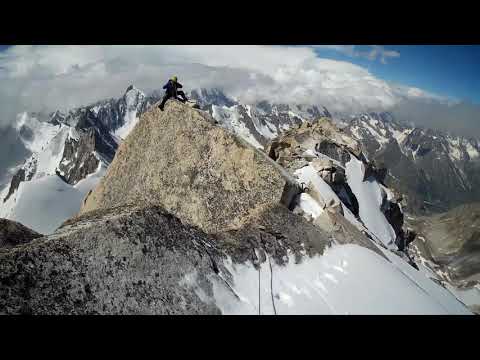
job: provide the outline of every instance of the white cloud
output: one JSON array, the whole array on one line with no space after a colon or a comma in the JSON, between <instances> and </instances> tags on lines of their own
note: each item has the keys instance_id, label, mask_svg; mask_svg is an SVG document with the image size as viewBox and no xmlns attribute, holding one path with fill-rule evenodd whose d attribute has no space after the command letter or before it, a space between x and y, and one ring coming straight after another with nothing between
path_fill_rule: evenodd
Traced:
<instances>
[{"instance_id":1,"label":"white cloud","mask_svg":"<svg viewBox=\"0 0 480 360\"><path fill-rule=\"evenodd\" d=\"M371 49L368 51L360 51L355 49L357 48L353 45L316 45L313 47L320 49L329 50L333 50L341 53L348 56L353 57L360 57L365 58L371 61L376 61L377 59L383 64L387 64L387 60L390 58L395 58L400 57L400 53L398 51L390 50L385 49L383 46L375 45L370 45Z\"/></svg>"},{"instance_id":2,"label":"white cloud","mask_svg":"<svg viewBox=\"0 0 480 360\"><path fill-rule=\"evenodd\" d=\"M167 78L176 73L187 90L197 87L217 87L246 102L265 100L277 102L322 104L333 111L360 111L370 109L384 109L392 106L398 101L398 91L386 82L375 77L364 68L350 63L319 58L312 47L258 46L195 46L13 46L0 54L0 125L12 122L18 112L27 110L32 111L66 109L90 103L100 99L119 96L132 83L147 92L161 87ZM382 60L396 55L380 47L373 47L368 56ZM336 47L342 52L355 54L355 48L342 45Z\"/></svg>"}]
</instances>

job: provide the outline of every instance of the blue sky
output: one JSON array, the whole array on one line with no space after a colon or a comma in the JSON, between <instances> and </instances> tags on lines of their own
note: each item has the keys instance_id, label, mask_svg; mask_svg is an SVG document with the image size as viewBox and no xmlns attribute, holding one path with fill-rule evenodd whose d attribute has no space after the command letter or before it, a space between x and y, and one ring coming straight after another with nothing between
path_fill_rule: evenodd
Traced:
<instances>
[{"instance_id":1,"label":"blue sky","mask_svg":"<svg viewBox=\"0 0 480 360\"><path fill-rule=\"evenodd\" d=\"M345 49L325 49L320 47L315 50L320 57L351 62L368 69L373 75L384 80L415 87L440 95L451 97L480 104L480 46L470 45L463 46L457 45L390 45L384 45L381 50L394 51L400 56L386 57L386 63L382 63L378 58L374 60L367 58L367 54L372 50L372 46L355 46L353 50L360 54L352 54L349 48Z\"/></svg>"}]
</instances>

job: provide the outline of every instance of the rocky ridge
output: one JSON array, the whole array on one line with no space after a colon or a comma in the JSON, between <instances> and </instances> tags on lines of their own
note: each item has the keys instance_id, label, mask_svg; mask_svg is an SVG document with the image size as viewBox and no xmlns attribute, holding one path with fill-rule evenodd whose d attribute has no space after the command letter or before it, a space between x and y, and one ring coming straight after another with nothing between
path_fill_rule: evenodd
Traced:
<instances>
[{"instance_id":1,"label":"rocky ridge","mask_svg":"<svg viewBox=\"0 0 480 360\"><path fill-rule=\"evenodd\" d=\"M333 243L355 243L369 248L386 258L367 236L333 210L331 227L309 221L289 210L302 190L294 186L291 175L266 155L221 128L204 112L189 108L177 102L168 102L164 113L153 109L143 115L135 128L121 146L101 183L88 197L80 215L67 221L53 234L0 253L2 293L0 311L4 313L146 313L169 314L194 313L215 314L219 312L212 299L212 283L220 284L235 296L231 275L222 264L226 257L237 263L250 261L258 266L268 260L280 265L289 263L289 254L294 254L298 263L306 256L321 254ZM175 174L168 184L163 184L165 173ZM131 175L118 177L119 173ZM152 149L146 155L144 149Z\"/></svg>"},{"instance_id":2,"label":"rocky ridge","mask_svg":"<svg viewBox=\"0 0 480 360\"><path fill-rule=\"evenodd\" d=\"M133 130L122 143L107 173L97 188L86 197L80 215L69 220L53 234L0 253L2 266L0 280L4 286L0 298L0 313L194 313L217 314L225 311L218 298L219 287L241 302L236 276L229 263L240 265L251 262L258 271L259 289L265 263L270 265L270 296L275 314L275 302L281 299L272 291L273 270L291 263L300 264L325 252L333 244L355 244L373 251L388 262L392 261L386 246L366 227L358 211L358 202L346 175L348 164L354 159L362 164L361 179L381 188L381 200L378 204L396 234L404 226L395 204L399 198L382 183L382 168L367 160L359 143L338 129L327 119L301 125L267 144L265 153L243 140L203 111L192 109L171 100L163 113L153 107L143 114ZM310 181L299 181L307 173ZM46 280L53 277L50 285Z\"/></svg>"}]
</instances>

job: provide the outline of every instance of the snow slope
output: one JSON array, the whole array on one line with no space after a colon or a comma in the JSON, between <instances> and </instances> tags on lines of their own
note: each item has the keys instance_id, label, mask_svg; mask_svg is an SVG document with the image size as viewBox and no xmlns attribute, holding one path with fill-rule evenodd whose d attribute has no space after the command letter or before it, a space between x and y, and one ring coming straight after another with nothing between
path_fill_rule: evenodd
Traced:
<instances>
[{"instance_id":1,"label":"snow slope","mask_svg":"<svg viewBox=\"0 0 480 360\"><path fill-rule=\"evenodd\" d=\"M21 140L26 148L32 152L36 152L41 151L58 132L60 130L60 126L54 125L50 123L39 121L36 117L32 116L26 112L17 115L17 121L14 127L19 131Z\"/></svg>"},{"instance_id":2,"label":"snow slope","mask_svg":"<svg viewBox=\"0 0 480 360\"><path fill-rule=\"evenodd\" d=\"M393 229L380 209L382 202L381 186L375 181L370 179L363 181L364 171L361 161L352 156L350 161L346 165L346 171L347 181L359 204L359 215L365 225L377 238L381 240L384 245L391 248L396 248L394 242L396 237Z\"/></svg>"},{"instance_id":3,"label":"snow slope","mask_svg":"<svg viewBox=\"0 0 480 360\"><path fill-rule=\"evenodd\" d=\"M224 314L390 314L471 314L468 310L449 293L441 294L444 298L440 301L403 273L396 265L385 260L370 250L357 245L335 245L322 255L304 259L301 263L295 265L293 256L289 256L289 263L285 266L279 266L269 259L261 265L260 270L256 270L251 263L239 265L227 260L225 266L233 276L232 291L219 282L214 282L214 301ZM434 286L439 286L427 279Z\"/></svg>"},{"instance_id":4,"label":"snow slope","mask_svg":"<svg viewBox=\"0 0 480 360\"><path fill-rule=\"evenodd\" d=\"M82 199L82 193L64 182L58 176L45 176L44 178L21 183L16 195L16 205L8 218L17 221L30 228L43 234L50 234L65 220L78 212Z\"/></svg>"},{"instance_id":5,"label":"snow slope","mask_svg":"<svg viewBox=\"0 0 480 360\"><path fill-rule=\"evenodd\" d=\"M449 313L461 314L466 312L471 313L457 298L454 293L451 292L431 280L432 276L428 272L416 270L401 258L392 252L379 246L378 247L392 263L395 266L433 300L439 304L443 309Z\"/></svg>"},{"instance_id":6,"label":"snow slope","mask_svg":"<svg viewBox=\"0 0 480 360\"><path fill-rule=\"evenodd\" d=\"M17 221L30 228L42 234L52 234L64 221L77 214L80 209L83 200L87 193L97 185L106 170L106 166L101 162L99 167L95 173L90 175L73 186L66 183L57 176L44 176L40 178L20 183L18 190L11 197L7 202L4 212L0 217L4 217L11 220Z\"/></svg>"},{"instance_id":7,"label":"snow slope","mask_svg":"<svg viewBox=\"0 0 480 360\"><path fill-rule=\"evenodd\" d=\"M64 125L58 132L45 146L42 150L32 155L36 160L36 172L33 179L38 179L44 176L55 175L55 171L59 165L62 159L65 145L65 141L70 133L70 127Z\"/></svg>"}]
</instances>

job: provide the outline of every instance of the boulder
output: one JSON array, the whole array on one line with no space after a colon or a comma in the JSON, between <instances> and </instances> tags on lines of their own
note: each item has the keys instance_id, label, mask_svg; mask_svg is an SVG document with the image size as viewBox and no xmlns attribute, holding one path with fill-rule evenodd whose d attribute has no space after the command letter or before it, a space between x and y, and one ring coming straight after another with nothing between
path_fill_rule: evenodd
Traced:
<instances>
[{"instance_id":1,"label":"boulder","mask_svg":"<svg viewBox=\"0 0 480 360\"><path fill-rule=\"evenodd\" d=\"M44 236L30 229L18 222L13 221L5 219L0 219L0 248L11 248L15 246L28 243L34 239L38 238Z\"/></svg>"},{"instance_id":2,"label":"boulder","mask_svg":"<svg viewBox=\"0 0 480 360\"><path fill-rule=\"evenodd\" d=\"M160 205L186 222L197 226L208 233L213 233L230 229L238 229L251 218L271 207L281 203L288 207L290 202L299 190L295 180L283 169L265 154L221 127L215 126L214 121L208 113L193 109L177 101L168 101L163 112L155 106L141 116L137 125L120 146L105 176L95 190L88 195L81 209L81 214L98 209L105 209L126 204Z\"/></svg>"}]
</instances>

